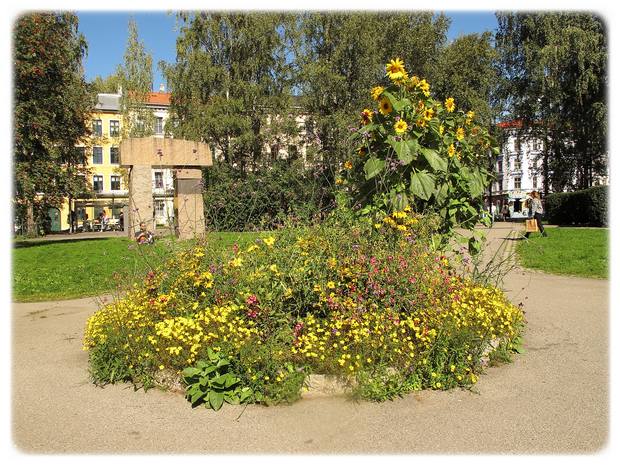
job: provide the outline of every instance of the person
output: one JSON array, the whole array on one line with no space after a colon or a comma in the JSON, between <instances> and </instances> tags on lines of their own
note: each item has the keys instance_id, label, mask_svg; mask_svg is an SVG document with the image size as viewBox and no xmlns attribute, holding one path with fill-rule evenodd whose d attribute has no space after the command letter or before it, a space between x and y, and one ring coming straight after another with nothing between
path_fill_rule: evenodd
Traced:
<instances>
[{"instance_id":1,"label":"person","mask_svg":"<svg viewBox=\"0 0 620 465\"><path fill-rule=\"evenodd\" d=\"M105 210L102 210L100 217L101 228L101 232L102 232L108 229L109 219Z\"/></svg>"},{"instance_id":2,"label":"person","mask_svg":"<svg viewBox=\"0 0 620 465\"><path fill-rule=\"evenodd\" d=\"M491 219L492 223L495 221L497 213L497 207L495 203L492 203L491 206Z\"/></svg>"},{"instance_id":3,"label":"person","mask_svg":"<svg viewBox=\"0 0 620 465\"><path fill-rule=\"evenodd\" d=\"M537 191L531 191L531 211L533 212L533 216L536 221L538 229L543 237L547 237L547 233L546 233L542 224L543 207L541 202L540 197ZM530 232L526 232L525 237L529 237Z\"/></svg>"},{"instance_id":4,"label":"person","mask_svg":"<svg viewBox=\"0 0 620 465\"><path fill-rule=\"evenodd\" d=\"M121 231L125 230L124 229L124 212L121 211L119 215L119 226Z\"/></svg>"},{"instance_id":5,"label":"person","mask_svg":"<svg viewBox=\"0 0 620 465\"><path fill-rule=\"evenodd\" d=\"M135 239L138 244L154 244L154 237L151 232L147 230L145 222L140 222L140 230L135 233Z\"/></svg>"},{"instance_id":6,"label":"person","mask_svg":"<svg viewBox=\"0 0 620 465\"><path fill-rule=\"evenodd\" d=\"M510 214L509 209L507 204L505 203L502 208L501 213L502 213L503 221L508 221Z\"/></svg>"}]
</instances>

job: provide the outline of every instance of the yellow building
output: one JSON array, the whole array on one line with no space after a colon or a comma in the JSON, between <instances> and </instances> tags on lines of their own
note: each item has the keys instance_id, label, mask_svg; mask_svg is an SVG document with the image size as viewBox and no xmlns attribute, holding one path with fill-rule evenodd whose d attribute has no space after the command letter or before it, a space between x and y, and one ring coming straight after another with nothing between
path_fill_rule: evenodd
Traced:
<instances>
[{"instance_id":1,"label":"yellow building","mask_svg":"<svg viewBox=\"0 0 620 465\"><path fill-rule=\"evenodd\" d=\"M120 94L98 94L98 101L92 115L92 135L88 143L78 146L78 150L84 150L90 171L87 181L94 191L94 197L81 198L72 200L70 205L67 201L60 212L60 230L68 230L70 226L70 210L74 211L78 227L89 229L93 226L92 222L97 219L103 210L114 224L118 219L123 207L127 202L127 196L126 177L119 165L119 148L123 123L120 108ZM58 227L52 224L52 231Z\"/></svg>"}]
</instances>

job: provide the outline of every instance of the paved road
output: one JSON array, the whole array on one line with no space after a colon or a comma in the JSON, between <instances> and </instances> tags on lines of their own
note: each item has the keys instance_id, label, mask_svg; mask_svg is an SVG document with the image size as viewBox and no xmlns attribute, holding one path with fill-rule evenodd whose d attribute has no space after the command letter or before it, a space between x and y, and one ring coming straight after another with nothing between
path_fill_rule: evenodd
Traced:
<instances>
[{"instance_id":1,"label":"paved road","mask_svg":"<svg viewBox=\"0 0 620 465\"><path fill-rule=\"evenodd\" d=\"M525 342L526 354L518 357L514 363L489 369L477 385L477 391L422 392L382 404L350 401L341 397L314 397L287 407L224 407L219 413L204 409L192 410L181 395L156 390L135 392L127 384L97 388L88 382L86 353L80 350L85 319L97 308L93 300L87 299L60 302L13 304L13 440L18 450L28 453L265 453L515 453L597 453L607 442L609 417L608 304L609 281L552 276L515 269L506 279L506 288L514 303L523 302L529 324ZM488 237L492 247L512 246L515 242L504 240L516 226L499 222Z\"/></svg>"}]
</instances>

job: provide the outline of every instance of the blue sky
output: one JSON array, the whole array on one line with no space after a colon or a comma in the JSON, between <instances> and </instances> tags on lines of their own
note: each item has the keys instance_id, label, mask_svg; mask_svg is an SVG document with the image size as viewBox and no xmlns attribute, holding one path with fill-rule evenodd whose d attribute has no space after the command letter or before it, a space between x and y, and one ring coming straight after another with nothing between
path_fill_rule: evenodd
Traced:
<instances>
[{"instance_id":1,"label":"blue sky","mask_svg":"<svg viewBox=\"0 0 620 465\"><path fill-rule=\"evenodd\" d=\"M85 61L85 69L86 77L89 81L99 74L104 77L113 73L117 65L122 63L127 39L127 25L129 20L132 16L137 23L139 35L147 50L153 56L154 70L154 90L158 89L160 84L165 83L157 66L160 60L174 62L176 54L176 47L177 27L175 14L160 12L90 12L78 12L80 30L85 36L89 46L88 55ZM461 35L496 29L497 23L494 12L488 11L478 12L445 12L453 20L447 38L451 40Z\"/></svg>"}]
</instances>

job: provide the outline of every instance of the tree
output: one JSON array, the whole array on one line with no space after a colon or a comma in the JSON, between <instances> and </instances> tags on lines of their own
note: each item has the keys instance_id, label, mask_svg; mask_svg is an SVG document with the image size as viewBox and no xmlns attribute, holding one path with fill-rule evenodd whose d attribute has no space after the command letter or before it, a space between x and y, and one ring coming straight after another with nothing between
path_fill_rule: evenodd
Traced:
<instances>
[{"instance_id":1,"label":"tree","mask_svg":"<svg viewBox=\"0 0 620 465\"><path fill-rule=\"evenodd\" d=\"M497 14L499 27L496 39L496 45L501 55L500 70L504 79L500 92L506 102L508 115L522 122L522 132L542 139L544 144L542 157L544 192L548 193L552 185L554 190L582 188L591 186L595 177L604 171L606 156L605 144L607 111L605 100L607 61L607 43L603 21L594 15L579 13L521 14Z\"/></svg>"},{"instance_id":2,"label":"tree","mask_svg":"<svg viewBox=\"0 0 620 465\"><path fill-rule=\"evenodd\" d=\"M145 49L144 43L140 41L136 21L130 20L128 26L129 34L125 52L123 65L118 67L116 72L117 80L122 88L121 100L120 104L124 122L123 137L144 137L154 134L154 116L152 112L146 105L148 95L152 90L153 80L152 57Z\"/></svg>"},{"instance_id":3,"label":"tree","mask_svg":"<svg viewBox=\"0 0 620 465\"><path fill-rule=\"evenodd\" d=\"M83 142L89 134L88 121L94 102L94 97L84 79L82 61L88 48L83 35L78 32L78 18L72 13L30 13L17 19L14 31L14 136L15 202L26 215L26 233L36 234L36 220L43 220L46 206L61 206L65 197L73 197L89 189L86 183L85 152L75 149L76 144Z\"/></svg>"},{"instance_id":4,"label":"tree","mask_svg":"<svg viewBox=\"0 0 620 465\"><path fill-rule=\"evenodd\" d=\"M458 108L467 111L475 108L481 120L487 127L491 127L494 120L494 114L491 104L492 97L498 77L495 65L497 54L491 43L492 36L490 32L485 32L481 34L470 34L458 38L444 48L439 55L432 72L435 94L441 101L452 96Z\"/></svg>"},{"instance_id":5,"label":"tree","mask_svg":"<svg viewBox=\"0 0 620 465\"><path fill-rule=\"evenodd\" d=\"M96 76L91 82L92 89L97 93L114 93L118 92L120 87L122 87L121 78L117 73L114 73L104 78L100 76Z\"/></svg>"},{"instance_id":6,"label":"tree","mask_svg":"<svg viewBox=\"0 0 620 465\"><path fill-rule=\"evenodd\" d=\"M282 136L292 136L298 131L293 116L289 111L291 103L291 76L292 66L287 59L294 17L281 13L253 14L228 13L224 14L200 13L191 15L183 13L178 16L184 24L177 42L177 56L175 65L160 63L172 94L171 115L173 133L177 136L211 143L222 153L226 163L244 170L247 165L257 166L266 156L265 147L273 147L276 152Z\"/></svg>"},{"instance_id":7,"label":"tree","mask_svg":"<svg viewBox=\"0 0 620 465\"><path fill-rule=\"evenodd\" d=\"M308 117L308 128L313 142L317 145L318 156L326 172L333 172L337 164L345 160L351 151L350 128L355 126L359 118L360 109L373 104L369 90L385 75L385 63L396 57L403 59L412 73L424 76L431 71L431 64L445 40L449 20L443 15L435 17L430 13L399 14L339 13L309 13L300 18L301 44L295 61L299 70L299 85Z\"/></svg>"}]
</instances>

